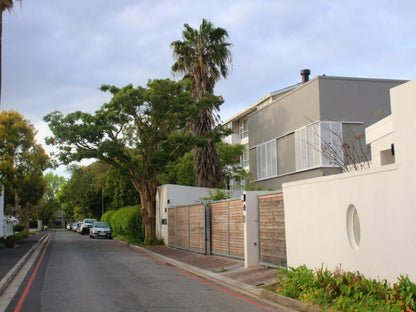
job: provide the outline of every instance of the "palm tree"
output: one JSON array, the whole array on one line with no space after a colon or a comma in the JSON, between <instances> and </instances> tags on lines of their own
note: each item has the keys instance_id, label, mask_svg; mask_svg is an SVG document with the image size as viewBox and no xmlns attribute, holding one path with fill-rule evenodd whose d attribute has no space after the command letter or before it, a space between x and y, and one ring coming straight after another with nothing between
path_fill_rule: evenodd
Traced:
<instances>
[{"instance_id":1,"label":"palm tree","mask_svg":"<svg viewBox=\"0 0 416 312\"><path fill-rule=\"evenodd\" d=\"M11 11L13 7L15 1L11 0L0 0L0 108L1 106L1 98L2 72L2 26L2 22L3 12L6 10ZM20 2L23 0L16 0Z\"/></svg>"},{"instance_id":2,"label":"palm tree","mask_svg":"<svg viewBox=\"0 0 416 312\"><path fill-rule=\"evenodd\" d=\"M203 19L199 31L185 24L182 34L183 41L175 41L170 44L173 49L173 56L176 61L172 67L173 74L182 74L192 80L191 94L196 102L199 102L202 97L207 93L213 94L215 83L223 77L227 78L229 71L228 65L231 65L231 53L229 49L231 43L227 42L228 34L226 30L222 28L217 28L210 22ZM220 163L216 149L215 143L212 138L208 138L208 144L203 147L196 147L194 151L195 173L198 186L205 187L215 187L220 178ZM214 107L205 107L200 109L200 120L194 122L192 126L192 130L195 135L202 138L206 137L214 128L218 120Z\"/></svg>"}]
</instances>

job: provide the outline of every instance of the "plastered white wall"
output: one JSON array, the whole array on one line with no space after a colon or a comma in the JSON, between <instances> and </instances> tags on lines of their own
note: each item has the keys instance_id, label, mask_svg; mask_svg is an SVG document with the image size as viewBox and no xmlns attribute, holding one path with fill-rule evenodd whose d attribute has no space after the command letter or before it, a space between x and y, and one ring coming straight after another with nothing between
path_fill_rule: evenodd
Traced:
<instances>
[{"instance_id":1,"label":"plastered white wall","mask_svg":"<svg viewBox=\"0 0 416 312\"><path fill-rule=\"evenodd\" d=\"M412 144L411 139L416 137L416 80L391 89L392 122L393 134L389 138L394 141L396 163L389 165L356 172L289 183L283 185L285 212L288 266L296 266L304 264L312 268L319 268L322 264L330 269L340 265L344 270L361 272L373 278L385 278L394 283L400 274L408 274L412 280L416 282L416 268L415 264L416 254L416 206L414 197L416 182L416 144ZM354 250L348 241L346 216L348 207L352 204L356 207L360 222L361 237L358 249Z\"/></svg>"}]
</instances>

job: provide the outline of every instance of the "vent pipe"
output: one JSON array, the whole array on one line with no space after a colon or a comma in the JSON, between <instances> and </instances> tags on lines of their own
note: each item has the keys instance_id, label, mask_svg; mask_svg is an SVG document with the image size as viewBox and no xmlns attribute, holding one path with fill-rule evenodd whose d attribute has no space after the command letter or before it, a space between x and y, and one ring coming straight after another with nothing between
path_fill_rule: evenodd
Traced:
<instances>
[{"instance_id":1,"label":"vent pipe","mask_svg":"<svg viewBox=\"0 0 416 312\"><path fill-rule=\"evenodd\" d=\"M300 73L302 77L302 83L305 83L309 81L310 70L308 69L302 69L300 72Z\"/></svg>"}]
</instances>

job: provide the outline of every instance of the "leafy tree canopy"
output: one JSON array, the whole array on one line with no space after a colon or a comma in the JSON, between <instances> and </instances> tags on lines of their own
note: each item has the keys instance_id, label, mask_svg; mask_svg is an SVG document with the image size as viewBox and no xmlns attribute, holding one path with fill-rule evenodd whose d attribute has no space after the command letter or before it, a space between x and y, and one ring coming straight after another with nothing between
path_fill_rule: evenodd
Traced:
<instances>
[{"instance_id":1,"label":"leafy tree canopy","mask_svg":"<svg viewBox=\"0 0 416 312\"><path fill-rule=\"evenodd\" d=\"M116 168L124 168L136 190L140 195L142 206L142 217L146 227L145 240L150 241L155 239L154 218L154 208L157 185L157 177L169 162L185 153L192 146L196 144L203 145L206 138L197 139L187 131L190 121L197 118L197 108L193 99L188 92L190 86L186 81L176 82L166 79L149 81L146 88L141 86L134 88L131 84L122 88L106 85L101 86L102 91L110 92L113 96L112 100L104 105L94 114L79 112L70 113L66 116L59 112L53 112L44 117L54 136L48 139L47 143L57 145L59 149L59 158L61 162L68 163L87 158L95 158L105 162ZM222 100L214 96L210 101L218 103Z\"/></svg>"},{"instance_id":2,"label":"leafy tree canopy","mask_svg":"<svg viewBox=\"0 0 416 312\"><path fill-rule=\"evenodd\" d=\"M43 171L49 167L50 163L48 157L41 146L35 142L34 138L36 131L29 121L25 120L22 115L15 111L14 110L0 112L0 187L5 186L5 201L6 213L10 213L18 216L22 218L28 229L28 221L36 205L38 205L43 196L46 186L43 177Z\"/></svg>"}]
</instances>

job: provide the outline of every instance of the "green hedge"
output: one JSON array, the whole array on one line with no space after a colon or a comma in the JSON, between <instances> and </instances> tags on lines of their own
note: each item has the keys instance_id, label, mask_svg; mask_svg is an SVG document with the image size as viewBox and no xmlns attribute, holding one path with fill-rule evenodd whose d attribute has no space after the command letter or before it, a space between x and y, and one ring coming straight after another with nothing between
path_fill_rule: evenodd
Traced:
<instances>
[{"instance_id":1,"label":"green hedge","mask_svg":"<svg viewBox=\"0 0 416 312\"><path fill-rule=\"evenodd\" d=\"M104 222L106 222L111 225L111 219L116 210L110 210L106 212L102 215L102 216L100 220Z\"/></svg>"},{"instance_id":2,"label":"green hedge","mask_svg":"<svg viewBox=\"0 0 416 312\"><path fill-rule=\"evenodd\" d=\"M144 238L144 230L142 221L141 216L141 209L140 204L136 206L129 206L121 208L117 210L112 210L107 212L102 216L101 220L107 222L111 227L114 235L130 236L135 238L137 241L142 242Z\"/></svg>"},{"instance_id":3,"label":"green hedge","mask_svg":"<svg viewBox=\"0 0 416 312\"><path fill-rule=\"evenodd\" d=\"M22 224L18 224L14 225L14 231L19 232L23 231L25 228L26 227Z\"/></svg>"}]
</instances>

